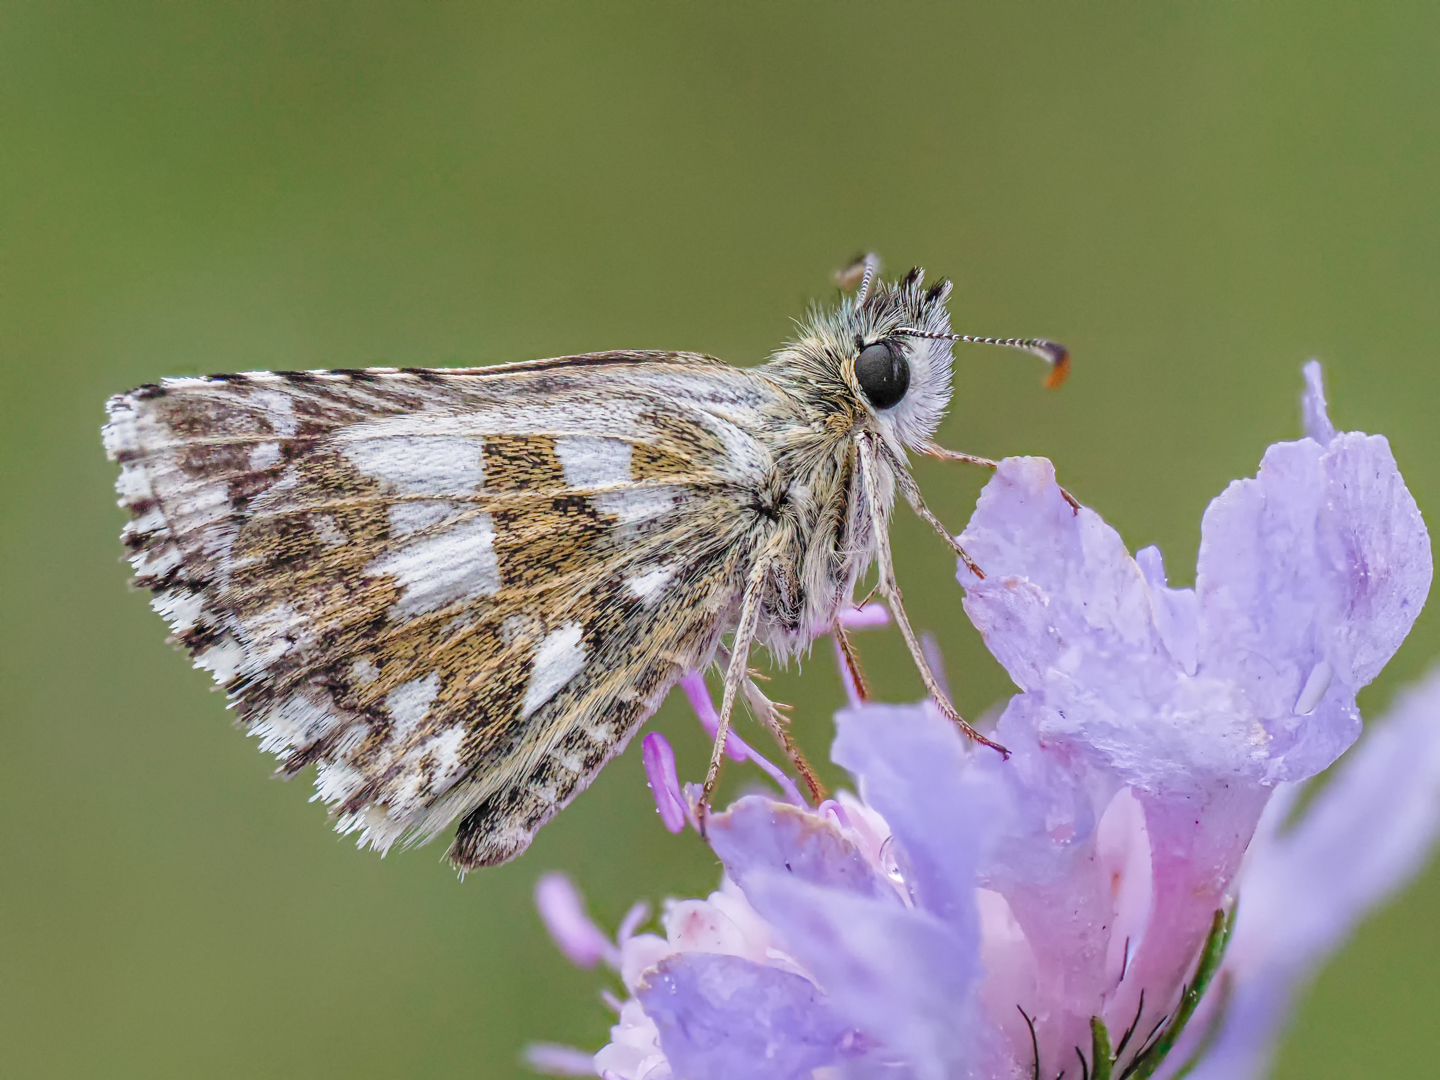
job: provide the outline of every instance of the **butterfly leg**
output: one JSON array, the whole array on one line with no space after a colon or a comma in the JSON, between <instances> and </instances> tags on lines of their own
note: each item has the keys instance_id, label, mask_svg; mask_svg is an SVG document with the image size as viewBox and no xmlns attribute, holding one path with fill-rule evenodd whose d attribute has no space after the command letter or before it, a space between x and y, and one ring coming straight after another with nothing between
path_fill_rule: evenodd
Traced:
<instances>
[{"instance_id":1,"label":"butterfly leg","mask_svg":"<svg viewBox=\"0 0 1440 1080\"><path fill-rule=\"evenodd\" d=\"M813 803L818 806L827 796L827 790L818 778L802 752L792 739L788 727L788 717L784 716L778 704L770 701L753 680L747 680L744 689L748 703L771 733L805 785Z\"/></svg>"},{"instance_id":2,"label":"butterfly leg","mask_svg":"<svg viewBox=\"0 0 1440 1080\"><path fill-rule=\"evenodd\" d=\"M984 736L964 720L948 697L932 669L921 645L910 624L902 602L901 593L896 580L886 521L877 502L870 494L878 489L876 450L868 438L862 437L859 443L859 457L866 498L876 542L879 583L878 588L887 603L928 692L942 713L959 727L964 734L973 740L996 750L1008 758L1009 750Z\"/></svg>"},{"instance_id":3,"label":"butterfly leg","mask_svg":"<svg viewBox=\"0 0 1440 1080\"><path fill-rule=\"evenodd\" d=\"M932 443L928 443L922 448L924 453L937 459L980 466L993 470L997 469L999 463L991 459L949 450ZM1059 489L1062 495L1074 512L1078 513L1082 505L1063 487Z\"/></svg>"},{"instance_id":4,"label":"butterfly leg","mask_svg":"<svg viewBox=\"0 0 1440 1080\"><path fill-rule=\"evenodd\" d=\"M922 451L929 456L942 460L975 465L993 470L997 469L999 463L995 460L950 450L933 443L927 443L922 446Z\"/></svg>"},{"instance_id":5,"label":"butterfly leg","mask_svg":"<svg viewBox=\"0 0 1440 1080\"><path fill-rule=\"evenodd\" d=\"M982 570L933 513L924 502L917 484L906 469L901 465L894 470L896 482L907 501L919 517L934 528L975 576L983 580L985 576Z\"/></svg>"},{"instance_id":6,"label":"butterfly leg","mask_svg":"<svg viewBox=\"0 0 1440 1080\"><path fill-rule=\"evenodd\" d=\"M858 653L838 617L832 627L832 633L837 643L859 700L864 703L870 699L870 690L861 666Z\"/></svg>"},{"instance_id":7,"label":"butterfly leg","mask_svg":"<svg viewBox=\"0 0 1440 1080\"><path fill-rule=\"evenodd\" d=\"M722 701L712 755L696 813L702 835L712 796L719 777L736 697L743 684L748 680L748 658L759 617L761 596L770 567L769 552L758 560L748 578L725 675Z\"/></svg>"},{"instance_id":8,"label":"butterfly leg","mask_svg":"<svg viewBox=\"0 0 1440 1080\"><path fill-rule=\"evenodd\" d=\"M825 799L827 792L800 749L791 738L788 728L788 719L781 710L788 707L771 701L755 682L753 677L747 677L741 688L747 703L759 721L769 730L805 785L813 802L817 805ZM717 653L717 659L728 667L731 657L730 651L721 646Z\"/></svg>"}]
</instances>

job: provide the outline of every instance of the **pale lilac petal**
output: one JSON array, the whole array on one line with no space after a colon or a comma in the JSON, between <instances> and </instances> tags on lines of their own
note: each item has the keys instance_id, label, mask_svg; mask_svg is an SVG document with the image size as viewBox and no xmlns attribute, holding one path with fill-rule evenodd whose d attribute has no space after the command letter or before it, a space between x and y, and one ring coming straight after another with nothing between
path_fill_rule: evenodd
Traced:
<instances>
[{"instance_id":1,"label":"pale lilac petal","mask_svg":"<svg viewBox=\"0 0 1440 1080\"><path fill-rule=\"evenodd\" d=\"M1104 971L1104 985L1115 986L1127 975L1132 955L1150 928L1155 896L1153 847L1143 805L1128 786L1114 796L1102 814L1096 833L1096 853L1102 878L1110 883L1114 906ZM1124 1015L1121 1029L1131 1017Z\"/></svg>"},{"instance_id":2,"label":"pale lilac petal","mask_svg":"<svg viewBox=\"0 0 1440 1080\"><path fill-rule=\"evenodd\" d=\"M537 1043L526 1047L523 1054L524 1061L532 1071L545 1075L562 1076L597 1076L597 1071L594 1065L594 1055L573 1047L555 1044Z\"/></svg>"},{"instance_id":3,"label":"pale lilac petal","mask_svg":"<svg viewBox=\"0 0 1440 1080\"><path fill-rule=\"evenodd\" d=\"M1357 688L1366 685L1378 675L1407 636L1428 595L1433 574L1431 546L1424 520L1398 469L1386 437L1349 432L1335 437L1323 458L1328 503L1320 519L1321 548L1330 566L1343 569L1343 589L1326 613L1331 639L1337 644L1339 655L1348 659Z\"/></svg>"},{"instance_id":4,"label":"pale lilac petal","mask_svg":"<svg viewBox=\"0 0 1440 1080\"><path fill-rule=\"evenodd\" d=\"M650 906L643 901L637 901L629 910L623 919L617 933L617 940L622 948L625 943L634 936L639 927L650 917Z\"/></svg>"},{"instance_id":5,"label":"pale lilac petal","mask_svg":"<svg viewBox=\"0 0 1440 1080\"><path fill-rule=\"evenodd\" d=\"M658 812L665 827L672 833L678 833L683 830L687 817L685 804L680 788L673 750L664 736L657 732L650 732L642 739L642 757L649 787L652 791Z\"/></svg>"},{"instance_id":6,"label":"pale lilac petal","mask_svg":"<svg viewBox=\"0 0 1440 1080\"><path fill-rule=\"evenodd\" d=\"M787 873L815 884L877 898L898 899L894 889L877 875L864 856L827 817L755 795L741 799L724 813L711 817L707 823L707 837L730 877L743 890L755 872Z\"/></svg>"},{"instance_id":7,"label":"pale lilac petal","mask_svg":"<svg viewBox=\"0 0 1440 1080\"><path fill-rule=\"evenodd\" d=\"M846 630L859 630L883 627L889 624L890 618L889 611L883 604L876 602L862 606L842 609L838 616L841 624Z\"/></svg>"},{"instance_id":8,"label":"pale lilac petal","mask_svg":"<svg viewBox=\"0 0 1440 1080\"><path fill-rule=\"evenodd\" d=\"M1263 1075L1296 993L1321 962L1336 950L1364 917L1422 870L1440 830L1440 672L1439 668L1400 697L1388 718L1374 724L1294 827L1256 849L1242 879L1239 916L1225 966L1235 987L1220 1036L1193 1076L1194 1080L1242 1080Z\"/></svg>"},{"instance_id":9,"label":"pale lilac petal","mask_svg":"<svg viewBox=\"0 0 1440 1080\"><path fill-rule=\"evenodd\" d=\"M1023 690L1042 690L1051 669L1067 663L1069 650L1103 641L1127 652L1154 652L1160 645L1152 627L1146 584L1117 533L1090 509L1073 510L1056 483L1052 463L1042 458L1006 458L982 491L977 507L960 540L975 560L986 567L986 579L980 581L961 564L958 575L968 594L963 605L993 653Z\"/></svg>"},{"instance_id":10,"label":"pale lilac petal","mask_svg":"<svg viewBox=\"0 0 1440 1080\"><path fill-rule=\"evenodd\" d=\"M1305 385L1301 400L1304 433L1323 447L1329 445L1336 435L1336 431L1328 415L1328 409L1324 387L1322 367L1318 361L1312 359L1303 366Z\"/></svg>"},{"instance_id":11,"label":"pale lilac petal","mask_svg":"<svg viewBox=\"0 0 1440 1080\"><path fill-rule=\"evenodd\" d=\"M649 977L637 996L659 1031L659 1043L675 1074L688 1080L799 1080L810 1077L814 1069L835 1064L864 1051L856 1030L832 1011L821 992L805 977L733 956L689 952L666 960Z\"/></svg>"},{"instance_id":12,"label":"pale lilac petal","mask_svg":"<svg viewBox=\"0 0 1440 1080\"><path fill-rule=\"evenodd\" d=\"M845 831L845 835L861 852L869 863L893 884L898 884L898 873L891 853L890 828L881 816L850 791L840 790L834 800L827 800L817 811L831 820Z\"/></svg>"},{"instance_id":13,"label":"pale lilac petal","mask_svg":"<svg viewBox=\"0 0 1440 1080\"><path fill-rule=\"evenodd\" d=\"M867 1031L910 1064L919 1076L963 1076L981 1065L994 1031L985 1024L978 990L983 975L976 890L985 849L998 832L1008 810L1001 787L994 777L972 766L971 751L952 724L924 706L871 706L839 713L833 759L857 777L866 804L882 815L891 828L895 856L917 910L896 909L885 890L877 900L834 889L818 889L792 875L752 873L752 904L775 923L800 960L811 966L840 1008Z\"/></svg>"},{"instance_id":14,"label":"pale lilac petal","mask_svg":"<svg viewBox=\"0 0 1440 1080\"><path fill-rule=\"evenodd\" d=\"M995 732L1012 753L1007 761L993 754L977 754L972 766L989 773L1008 795L1005 814L986 823L993 836L989 843L991 856L983 861L980 879L985 886L1007 891L1057 888L1074 893L1076 864L1090 861L1100 811L1122 785L1113 778L1095 776L1074 753L1042 741L1039 721L1051 712L1036 695L1016 695L1009 703Z\"/></svg>"},{"instance_id":15,"label":"pale lilac petal","mask_svg":"<svg viewBox=\"0 0 1440 1080\"><path fill-rule=\"evenodd\" d=\"M808 804L792 780L768 759L747 747L752 762L762 769L778 786L788 802L797 806L804 806Z\"/></svg>"},{"instance_id":16,"label":"pale lilac petal","mask_svg":"<svg viewBox=\"0 0 1440 1080\"><path fill-rule=\"evenodd\" d=\"M565 874L551 871L540 878L535 888L535 902L541 918L561 952L573 963L589 969L602 960L616 967L619 961L619 950L588 916L582 897Z\"/></svg>"},{"instance_id":17,"label":"pale lilac petal","mask_svg":"<svg viewBox=\"0 0 1440 1080\"><path fill-rule=\"evenodd\" d=\"M1218 778L1270 782L1313 774L1352 741L1360 726L1352 698L1398 647L1428 591L1431 571L1428 536L1383 439L1345 433L1324 449L1311 439L1272 446L1257 479L1234 483L1205 514L1198 579L1198 665L1191 656L1193 599L1164 585L1159 559L1146 555L1146 570L1129 557L1119 536L1090 510L1073 511L1063 499L1048 462L1020 458L1002 462L961 539L990 572L982 582L961 567L966 609L1014 680L1048 708L1035 712L1036 728L1048 743L1065 738L1142 789L1202 792Z\"/></svg>"},{"instance_id":18,"label":"pale lilac petal","mask_svg":"<svg viewBox=\"0 0 1440 1080\"><path fill-rule=\"evenodd\" d=\"M1173 589L1168 586L1161 551L1153 545L1138 551L1135 557L1149 587L1153 616L1157 630L1172 659L1189 675L1195 676L1198 662L1199 632L1199 610L1198 599L1193 589Z\"/></svg>"},{"instance_id":19,"label":"pale lilac petal","mask_svg":"<svg viewBox=\"0 0 1440 1080\"><path fill-rule=\"evenodd\" d=\"M955 785L966 751L952 726L921 707L874 707L842 715L835 759L860 774L870 802L883 814L890 796L903 826L894 826L916 892L944 916L909 910L897 903L894 889L875 874L867 860L823 818L756 798L744 800L717 821L713 843L753 905L780 932L788 951L815 974L840 1011L923 1077L964 1076L981 1062L975 1048L985 1044L978 990L981 974L974 882L981 823L992 810L987 783ZM909 792L933 795L915 808L904 806L903 777L908 773Z\"/></svg>"},{"instance_id":20,"label":"pale lilac petal","mask_svg":"<svg viewBox=\"0 0 1440 1080\"><path fill-rule=\"evenodd\" d=\"M1098 846L1100 814L1124 789L1114 780L1085 767L1084 758L1061 747L1043 744L1036 734L1033 713L1044 711L1033 695L1017 695L1007 710L996 732L1013 753L1007 762L992 754L977 754L973 767L986 771L1008 793L1007 811L984 822L984 829L992 830L977 882L1000 894L1026 940L1030 960L1017 978L1031 985L1026 997L992 1005L992 1017L1005 1031L1016 1060L1032 1061L1029 1031L1016 1005L1034 1017L1042 1062L1053 1075L1072 1054L1073 1046L1087 1044L1089 1019L1116 981L1107 959L1113 951L1112 931L1117 918L1113 881Z\"/></svg>"},{"instance_id":21,"label":"pale lilac petal","mask_svg":"<svg viewBox=\"0 0 1440 1080\"><path fill-rule=\"evenodd\" d=\"M645 973L665 958L677 951L674 945L665 938L652 933L633 935L622 943L619 971L622 982L632 991L638 986Z\"/></svg>"},{"instance_id":22,"label":"pale lilac petal","mask_svg":"<svg viewBox=\"0 0 1440 1080\"><path fill-rule=\"evenodd\" d=\"M611 1041L594 1056L594 1068L604 1080L672 1080L673 1074L658 1042L658 1032L654 1023L646 1014L639 1001L631 999L623 1003L617 1023L610 1028Z\"/></svg>"},{"instance_id":23,"label":"pale lilac petal","mask_svg":"<svg viewBox=\"0 0 1440 1080\"><path fill-rule=\"evenodd\" d=\"M930 913L811 884L791 876L758 872L752 875L748 895L759 911L776 926L791 953L813 972L839 1014L880 1044L875 1055L890 1055L909 1066L917 1080L957 1080L990 1076L1000 1044L985 1019L978 995L983 974L978 935L965 936Z\"/></svg>"},{"instance_id":24,"label":"pale lilac petal","mask_svg":"<svg viewBox=\"0 0 1440 1080\"><path fill-rule=\"evenodd\" d=\"M1025 1005L1036 1020L1043 1062L1050 1063L1086 1041L1089 1019L1103 1001L1103 1014L1123 1029L1135 1014L1142 989L1146 996L1145 1024L1159 1019L1209 929L1214 911L1225 904L1227 887L1269 792L1260 784L1212 783L1208 787L1175 785L1153 792L1123 786L1108 769L1087 768L1081 747L1042 740L1037 731L1052 709L1039 694L1024 694L1013 699L996 732L1013 753L1008 763L977 762L1007 784L1012 808L992 843L994 855L982 865L981 883L1002 893L1036 956L1035 998ZM1144 830L1152 852L1147 874L1151 923L1139 934L1127 918L1098 844L1100 815L1127 789L1144 811ZM1014 1022L1002 1013L997 1018L1017 1044Z\"/></svg>"},{"instance_id":25,"label":"pale lilac petal","mask_svg":"<svg viewBox=\"0 0 1440 1080\"><path fill-rule=\"evenodd\" d=\"M979 935L974 896L984 837L991 833L1004 808L997 785L968 766L969 751L962 736L952 723L923 707L877 706L837 714L837 734L831 758L857 778L862 796L891 826L905 879L917 904L948 922L964 937Z\"/></svg>"},{"instance_id":26,"label":"pale lilac petal","mask_svg":"<svg viewBox=\"0 0 1440 1080\"><path fill-rule=\"evenodd\" d=\"M1356 738L1361 727L1353 696L1378 673L1408 632L1427 595L1431 579L1431 551L1424 524L1383 437L1344 432L1322 447L1311 439L1271 446L1255 479L1236 481L1205 512L1196 583L1201 607L1201 674L1232 682L1244 699L1236 705L1261 719L1270 738L1267 780L1301 780L1324 768Z\"/></svg>"},{"instance_id":27,"label":"pale lilac petal","mask_svg":"<svg viewBox=\"0 0 1440 1080\"><path fill-rule=\"evenodd\" d=\"M1202 791L1216 776L1264 778L1264 729L1237 704L1233 688L1220 680L1187 676L1186 600L1161 594L1173 617L1169 640L1156 625L1152 586L1115 531L1090 509L1072 510L1055 481L1052 464L1042 459L1005 459L985 489L961 540L988 574L979 581L961 565L957 575L968 591L963 605L991 650L1030 699L1025 706L1038 736L1048 745L1063 744L1142 789Z\"/></svg>"}]
</instances>

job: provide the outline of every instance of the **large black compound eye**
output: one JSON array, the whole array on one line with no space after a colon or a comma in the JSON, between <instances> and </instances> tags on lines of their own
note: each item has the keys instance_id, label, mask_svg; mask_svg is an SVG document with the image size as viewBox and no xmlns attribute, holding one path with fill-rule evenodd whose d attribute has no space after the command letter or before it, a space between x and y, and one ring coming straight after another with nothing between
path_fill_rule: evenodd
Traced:
<instances>
[{"instance_id":1,"label":"large black compound eye","mask_svg":"<svg viewBox=\"0 0 1440 1080\"><path fill-rule=\"evenodd\" d=\"M855 361L855 375L861 389L872 405L879 409L887 409L897 404L907 392L910 382L909 365L900 346L895 342L881 341L865 347Z\"/></svg>"}]
</instances>

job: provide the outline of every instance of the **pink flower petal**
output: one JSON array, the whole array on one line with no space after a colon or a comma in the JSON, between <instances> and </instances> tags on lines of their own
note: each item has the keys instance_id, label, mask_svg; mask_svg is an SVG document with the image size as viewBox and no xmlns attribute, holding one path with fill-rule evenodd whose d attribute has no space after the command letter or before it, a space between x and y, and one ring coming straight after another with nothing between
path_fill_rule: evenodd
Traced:
<instances>
[{"instance_id":1,"label":"pink flower petal","mask_svg":"<svg viewBox=\"0 0 1440 1080\"><path fill-rule=\"evenodd\" d=\"M535 902L541 918L560 950L572 963L584 968L591 968L601 961L617 967L619 960L619 951L586 913L583 899L567 876L559 872L551 872L542 876L536 884Z\"/></svg>"},{"instance_id":2,"label":"pink flower petal","mask_svg":"<svg viewBox=\"0 0 1440 1080\"><path fill-rule=\"evenodd\" d=\"M569 1046L545 1043L527 1045L524 1051L524 1060L531 1070L544 1075L563 1076L595 1076L594 1055Z\"/></svg>"},{"instance_id":3,"label":"pink flower petal","mask_svg":"<svg viewBox=\"0 0 1440 1080\"><path fill-rule=\"evenodd\" d=\"M843 608L838 615L841 625L848 630L859 630L883 627L889 624L890 616L888 609L881 603L875 602L859 607Z\"/></svg>"},{"instance_id":4,"label":"pink flower petal","mask_svg":"<svg viewBox=\"0 0 1440 1080\"><path fill-rule=\"evenodd\" d=\"M681 793L673 750L665 737L656 731L646 734L642 742L642 757L649 784L653 794L658 812L666 829L672 833L680 833L683 829L687 818L685 801Z\"/></svg>"},{"instance_id":5,"label":"pink flower petal","mask_svg":"<svg viewBox=\"0 0 1440 1080\"><path fill-rule=\"evenodd\" d=\"M701 672L692 671L681 678L680 684L693 710L703 726L713 739L718 732L719 716ZM747 760L749 749L732 727L727 736L725 752L732 760L741 761Z\"/></svg>"},{"instance_id":6,"label":"pink flower petal","mask_svg":"<svg viewBox=\"0 0 1440 1080\"><path fill-rule=\"evenodd\" d=\"M737 734L733 727L727 734L725 752L733 761L752 761L775 781L790 802L800 805L806 805L793 781L765 757L753 749ZM713 738L718 734L719 716L700 672L690 672L679 681L703 727Z\"/></svg>"},{"instance_id":7,"label":"pink flower petal","mask_svg":"<svg viewBox=\"0 0 1440 1080\"><path fill-rule=\"evenodd\" d=\"M1328 408L1324 389L1322 368L1318 361L1313 360L1304 365L1303 372L1306 385L1301 399L1304 428L1306 435L1323 446L1328 446L1335 437L1336 431L1328 415Z\"/></svg>"}]
</instances>

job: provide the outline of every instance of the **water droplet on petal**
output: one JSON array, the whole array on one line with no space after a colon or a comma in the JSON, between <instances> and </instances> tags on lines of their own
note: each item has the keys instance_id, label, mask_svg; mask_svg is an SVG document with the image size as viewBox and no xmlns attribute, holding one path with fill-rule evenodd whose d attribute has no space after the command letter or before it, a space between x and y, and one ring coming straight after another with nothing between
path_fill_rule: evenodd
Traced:
<instances>
[{"instance_id":1,"label":"water droplet on petal","mask_svg":"<svg viewBox=\"0 0 1440 1080\"><path fill-rule=\"evenodd\" d=\"M1321 660L1310 672L1293 708L1295 714L1303 716L1313 713L1328 690L1333 679L1334 671L1328 661Z\"/></svg>"}]
</instances>

